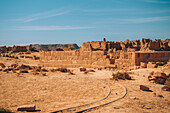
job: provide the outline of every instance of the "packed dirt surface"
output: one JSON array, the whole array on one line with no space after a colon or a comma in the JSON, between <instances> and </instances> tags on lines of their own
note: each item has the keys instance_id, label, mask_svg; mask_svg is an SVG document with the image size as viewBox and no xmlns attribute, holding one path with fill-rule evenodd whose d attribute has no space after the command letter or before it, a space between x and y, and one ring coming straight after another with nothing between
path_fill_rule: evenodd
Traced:
<instances>
[{"instance_id":1,"label":"packed dirt surface","mask_svg":"<svg viewBox=\"0 0 170 113\"><path fill-rule=\"evenodd\" d=\"M104 98L108 96L110 101L121 97L126 92L116 84L120 84L127 89L127 95L123 98L119 100L104 106L97 107L97 108L86 111L84 112L93 113L154 113L170 113L170 92L161 90L162 85L153 83L148 81L147 77L153 70L154 72L158 71L162 72L163 70L166 74L170 73L170 69L142 69L134 70L130 71L130 76L132 76L132 80L121 80L117 81L111 80L113 71L107 70L100 70L94 69L95 72L90 72L86 74L78 69L71 69L75 75L70 75L69 73L53 72L46 72L46 76L38 75L33 75L30 73L24 73L20 74L9 72L0 72L0 107L6 108L14 112L18 112L16 107L23 105L35 104L37 112L41 113L46 112L53 112L65 108L77 106L94 102L99 101ZM14 63L25 64L36 66L39 62L31 59L22 59L4 58L0 57L0 63L4 63L7 67L8 66ZM150 88L150 91L144 91L140 90L140 85L144 85ZM116 95L110 95L111 97L110 99L109 96L110 88L112 88L112 92Z\"/></svg>"}]
</instances>

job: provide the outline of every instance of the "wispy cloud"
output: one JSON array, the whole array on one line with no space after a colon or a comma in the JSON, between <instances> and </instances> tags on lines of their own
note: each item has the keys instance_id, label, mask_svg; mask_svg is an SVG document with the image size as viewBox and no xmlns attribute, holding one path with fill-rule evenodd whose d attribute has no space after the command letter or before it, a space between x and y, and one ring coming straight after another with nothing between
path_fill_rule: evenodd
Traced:
<instances>
[{"instance_id":1,"label":"wispy cloud","mask_svg":"<svg viewBox=\"0 0 170 113\"><path fill-rule=\"evenodd\" d=\"M57 9L53 10L44 12L31 15L23 18L15 19L10 19L10 21L18 21L25 22L29 22L42 19L47 18L58 16L66 14L70 12L69 10Z\"/></svg>"},{"instance_id":2,"label":"wispy cloud","mask_svg":"<svg viewBox=\"0 0 170 113\"><path fill-rule=\"evenodd\" d=\"M31 31L41 31L56 30L76 30L83 29L87 29L96 28L94 27L87 27L73 26L25 26L23 27L17 27L10 29L12 30L16 30Z\"/></svg>"},{"instance_id":3,"label":"wispy cloud","mask_svg":"<svg viewBox=\"0 0 170 113\"><path fill-rule=\"evenodd\" d=\"M94 22L93 24L95 25L98 24L96 25L103 24L134 24L149 23L153 22L166 21L170 21L170 16L162 16L160 17L152 17L138 18L122 18L124 19L120 18L115 18L103 19L99 21Z\"/></svg>"},{"instance_id":4,"label":"wispy cloud","mask_svg":"<svg viewBox=\"0 0 170 113\"><path fill-rule=\"evenodd\" d=\"M78 9L79 11L86 12L96 13L97 12L111 12L124 11L133 11L137 9L119 9L113 8L115 9Z\"/></svg>"},{"instance_id":5,"label":"wispy cloud","mask_svg":"<svg viewBox=\"0 0 170 113\"><path fill-rule=\"evenodd\" d=\"M170 16L165 16L161 17L155 17L143 18L139 18L127 19L123 19L121 20L127 23L146 23L150 22L163 21L170 20Z\"/></svg>"},{"instance_id":6,"label":"wispy cloud","mask_svg":"<svg viewBox=\"0 0 170 113\"><path fill-rule=\"evenodd\" d=\"M170 3L170 0L145 0L146 2L155 3L163 4Z\"/></svg>"}]
</instances>

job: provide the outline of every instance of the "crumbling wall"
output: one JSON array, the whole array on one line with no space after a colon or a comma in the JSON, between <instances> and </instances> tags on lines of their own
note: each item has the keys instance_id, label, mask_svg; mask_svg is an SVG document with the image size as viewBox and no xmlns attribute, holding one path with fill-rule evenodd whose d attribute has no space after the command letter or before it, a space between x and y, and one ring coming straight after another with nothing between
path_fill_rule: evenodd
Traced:
<instances>
[{"instance_id":1,"label":"crumbling wall","mask_svg":"<svg viewBox=\"0 0 170 113\"><path fill-rule=\"evenodd\" d=\"M24 52L28 51L26 46L13 46L12 50L10 51L15 52Z\"/></svg>"},{"instance_id":2,"label":"crumbling wall","mask_svg":"<svg viewBox=\"0 0 170 113\"><path fill-rule=\"evenodd\" d=\"M67 49L64 51L45 51L40 53L41 63L39 63L43 66L56 67L82 67L80 66L87 67L113 67L122 68L127 67L140 66L141 62L145 63L152 62L167 62L170 58L170 51L161 51L164 50L169 50L170 46L169 41L170 43L170 40L160 41L162 40L157 40L153 41L149 39L142 39L141 43L140 40L136 40L132 41L127 40L123 42L105 41L95 41L83 43L82 47L78 50L73 50Z\"/></svg>"},{"instance_id":3,"label":"crumbling wall","mask_svg":"<svg viewBox=\"0 0 170 113\"><path fill-rule=\"evenodd\" d=\"M82 67L80 66L87 67L103 67L108 65L109 63L110 65L110 61L107 57L106 59L106 55L104 55L104 51L83 51L74 50L70 51L46 51L40 52L40 64L41 66L54 67Z\"/></svg>"},{"instance_id":4,"label":"crumbling wall","mask_svg":"<svg viewBox=\"0 0 170 113\"><path fill-rule=\"evenodd\" d=\"M169 62L170 56L170 51L163 51L155 52L157 51L153 52L135 52L135 65L139 66L140 64L140 62L146 62L144 63L153 62L165 62L165 64L168 60Z\"/></svg>"}]
</instances>

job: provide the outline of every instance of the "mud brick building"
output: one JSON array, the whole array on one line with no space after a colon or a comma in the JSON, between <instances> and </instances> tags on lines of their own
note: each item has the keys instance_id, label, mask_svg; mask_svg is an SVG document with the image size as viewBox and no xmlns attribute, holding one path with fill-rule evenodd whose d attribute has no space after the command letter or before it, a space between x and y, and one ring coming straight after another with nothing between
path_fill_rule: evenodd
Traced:
<instances>
[{"instance_id":1,"label":"mud brick building","mask_svg":"<svg viewBox=\"0 0 170 113\"><path fill-rule=\"evenodd\" d=\"M129 67L140 66L141 61L142 62L146 63L151 62L162 62L165 64L169 61L170 57L170 39L167 39L163 41L159 40L151 41L153 40L147 39L142 39L142 41L138 40L132 41L127 40L123 42L105 41L95 41L83 43L82 47L76 50L67 49L58 51L44 51L40 52L40 63L39 65L47 67L70 67L74 68L79 67L103 67L109 67L118 68Z\"/></svg>"}]
</instances>

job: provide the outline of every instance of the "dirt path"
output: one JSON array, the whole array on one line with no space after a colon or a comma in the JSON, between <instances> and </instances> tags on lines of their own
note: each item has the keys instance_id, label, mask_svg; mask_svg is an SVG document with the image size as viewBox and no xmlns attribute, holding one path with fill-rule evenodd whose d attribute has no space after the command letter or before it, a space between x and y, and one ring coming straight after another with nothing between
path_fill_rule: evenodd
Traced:
<instances>
[{"instance_id":1,"label":"dirt path","mask_svg":"<svg viewBox=\"0 0 170 113\"><path fill-rule=\"evenodd\" d=\"M131 71L135 73L133 74L132 75L134 80L118 81L118 83L120 83L126 87L127 89L127 93L126 97L120 100L105 106L91 110L92 111L86 111L89 113L104 113L102 112L109 113L150 113L169 113L170 111L170 92L164 91L161 90L162 85L157 84L149 82L147 79L147 74L148 76L151 71L158 71L154 69L140 69L138 70ZM145 85L149 87L153 92L141 91L139 88L140 85ZM164 97L159 97L159 95L161 95ZM135 96L135 100L134 98Z\"/></svg>"}]
</instances>

